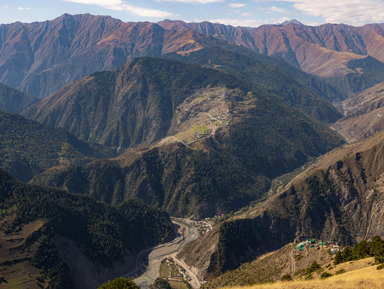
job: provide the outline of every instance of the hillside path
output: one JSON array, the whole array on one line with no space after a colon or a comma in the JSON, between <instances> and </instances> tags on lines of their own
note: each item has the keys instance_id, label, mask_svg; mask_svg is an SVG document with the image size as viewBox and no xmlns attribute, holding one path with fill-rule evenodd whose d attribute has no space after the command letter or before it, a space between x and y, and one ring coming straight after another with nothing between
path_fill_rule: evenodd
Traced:
<instances>
[{"instance_id":1,"label":"hillside path","mask_svg":"<svg viewBox=\"0 0 384 289\"><path fill-rule=\"evenodd\" d=\"M293 250L291 250L289 254L290 264L290 273L292 277L296 271L295 263L295 259L293 255Z\"/></svg>"}]
</instances>

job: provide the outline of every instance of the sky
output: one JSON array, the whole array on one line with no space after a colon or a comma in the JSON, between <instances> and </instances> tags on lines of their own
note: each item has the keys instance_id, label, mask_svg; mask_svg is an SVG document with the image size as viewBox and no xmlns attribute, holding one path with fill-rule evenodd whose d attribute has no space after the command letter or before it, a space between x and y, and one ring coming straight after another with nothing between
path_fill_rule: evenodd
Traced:
<instances>
[{"instance_id":1,"label":"sky","mask_svg":"<svg viewBox=\"0 0 384 289\"><path fill-rule=\"evenodd\" d=\"M178 20L189 22L199 22L206 21L236 26L257 27L263 24L277 24L288 20L295 19L307 25L315 26L325 23L342 23L357 26L362 26L369 23L384 23L384 0L284 0L280 1L262 0L0 0L0 24L6 24L18 21L26 23L40 21L51 20L65 13L72 14L89 13L95 15L108 15L126 22L148 21L157 22L165 19Z\"/></svg>"}]
</instances>

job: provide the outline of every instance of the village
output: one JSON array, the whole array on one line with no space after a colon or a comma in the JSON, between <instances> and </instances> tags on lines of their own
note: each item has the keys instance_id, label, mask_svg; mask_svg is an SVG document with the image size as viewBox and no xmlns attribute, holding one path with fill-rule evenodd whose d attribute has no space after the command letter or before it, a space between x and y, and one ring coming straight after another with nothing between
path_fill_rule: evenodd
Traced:
<instances>
[{"instance_id":1,"label":"village","mask_svg":"<svg viewBox=\"0 0 384 289\"><path fill-rule=\"evenodd\" d=\"M174 262L173 258L166 258L161 261L160 274L160 278L166 280L170 283L171 287L174 288L187 289L192 288L188 281L192 280L190 276L187 275L186 270Z\"/></svg>"},{"instance_id":2,"label":"village","mask_svg":"<svg viewBox=\"0 0 384 289\"><path fill-rule=\"evenodd\" d=\"M323 242L325 241L318 241L314 239L307 238L306 240L299 243L296 246L297 251L296 252L296 256L299 256L301 251L307 251L308 248L313 248L317 250L318 250L322 249L320 248L329 249L330 253L335 254L336 254L336 252L340 250L340 248L337 244L333 244L329 241Z\"/></svg>"},{"instance_id":3,"label":"village","mask_svg":"<svg viewBox=\"0 0 384 289\"><path fill-rule=\"evenodd\" d=\"M202 220L195 222L194 224L198 231L200 235L203 235L209 232L216 226L221 223L228 218L233 215L231 213L226 215L225 214L215 215L214 217L210 218L206 218Z\"/></svg>"},{"instance_id":4,"label":"village","mask_svg":"<svg viewBox=\"0 0 384 289\"><path fill-rule=\"evenodd\" d=\"M205 234L209 232L213 229L213 227L211 223L206 221L198 221L195 226L196 226L200 236Z\"/></svg>"},{"instance_id":5,"label":"village","mask_svg":"<svg viewBox=\"0 0 384 289\"><path fill-rule=\"evenodd\" d=\"M199 126L194 132L194 134L191 141L183 140L183 143L188 144L189 144L207 137L214 133L215 130L220 127L228 125L228 124L232 119L232 115L228 109L224 114L224 112L220 112L216 114L210 115L212 114L208 114L208 119L203 126Z\"/></svg>"}]
</instances>

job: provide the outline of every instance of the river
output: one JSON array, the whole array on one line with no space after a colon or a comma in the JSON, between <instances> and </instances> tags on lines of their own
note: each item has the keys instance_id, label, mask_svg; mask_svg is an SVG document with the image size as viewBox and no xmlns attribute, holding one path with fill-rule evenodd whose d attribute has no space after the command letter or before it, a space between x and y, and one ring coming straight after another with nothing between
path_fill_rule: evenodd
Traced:
<instances>
[{"instance_id":1,"label":"river","mask_svg":"<svg viewBox=\"0 0 384 289\"><path fill-rule=\"evenodd\" d=\"M171 241L152 248L149 248L139 253L136 260L136 268L125 275L130 278L141 288L149 288L149 285L152 284L159 275L159 271L161 263L161 260L167 257L172 257L177 262L184 267L192 278L191 285L194 288L200 288L200 282L197 278L182 261L176 259L175 256L185 244L193 240L197 239L198 235L197 229L193 224L193 222L187 219L173 218L171 219L174 224L177 232L175 238Z\"/></svg>"}]
</instances>

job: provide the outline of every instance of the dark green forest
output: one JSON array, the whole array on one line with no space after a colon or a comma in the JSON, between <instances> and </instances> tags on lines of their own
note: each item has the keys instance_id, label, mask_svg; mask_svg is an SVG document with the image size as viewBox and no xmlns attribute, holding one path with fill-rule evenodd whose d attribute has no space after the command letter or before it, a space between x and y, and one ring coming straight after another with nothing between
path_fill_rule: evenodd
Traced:
<instances>
[{"instance_id":1,"label":"dark green forest","mask_svg":"<svg viewBox=\"0 0 384 289\"><path fill-rule=\"evenodd\" d=\"M124 111L130 118L124 122L126 131L120 126L107 132L115 131L117 137L113 139L120 144L132 145L132 141L140 143L149 136L153 140L166 136L178 106L189 96L207 87L227 87L226 102L229 107L231 118L229 124L218 129L215 135L188 145L180 143L137 151L134 161L125 166L124 158L129 159L131 155L122 155L119 161L98 161L82 166L72 166L62 170L49 171L32 180L38 184L66 188L73 192L89 194L100 200L117 204L129 197L137 197L166 210L176 216L193 216L197 218L234 211L262 197L269 188L271 179L295 169L309 160L343 144L343 138L320 122L314 120L284 102L281 98L259 89L255 84L244 81L229 73L173 60L150 58L139 58L111 72L96 73L86 85L96 85L95 94L103 83L112 83L105 80L98 82L100 78L110 78L113 73L117 74L116 82L123 86L134 83L136 88L120 94L119 100L125 99ZM84 85L78 92L85 95L86 90ZM111 91L108 84L103 91ZM37 107L32 107L30 113ZM110 97L118 99L116 95Z\"/></svg>"},{"instance_id":2,"label":"dark green forest","mask_svg":"<svg viewBox=\"0 0 384 289\"><path fill-rule=\"evenodd\" d=\"M165 212L146 205L141 200L131 199L116 207L100 202L90 197L73 194L60 190L24 184L13 177L7 172L0 169L0 208L3 214L12 213L16 217L7 230L10 233L17 230L23 225L36 220L44 220L44 225L25 240L25 248L38 244L38 248L31 260L32 264L41 271L49 283L49 288L55 289L66 288L74 288L68 273L69 269L65 261L60 257L53 241L54 236L59 235L74 241L85 255L89 257L96 265L110 266L113 261L122 261L124 256L135 254L146 247L155 245L172 237L174 233L174 229L169 217Z\"/></svg>"},{"instance_id":3,"label":"dark green forest","mask_svg":"<svg viewBox=\"0 0 384 289\"><path fill-rule=\"evenodd\" d=\"M115 151L98 144L90 144L82 141L63 129L50 127L33 120L27 119L19 115L0 111L0 167L4 168L23 181L28 181L34 176L54 166L72 164L82 164L100 158L112 157L116 155Z\"/></svg>"}]
</instances>

